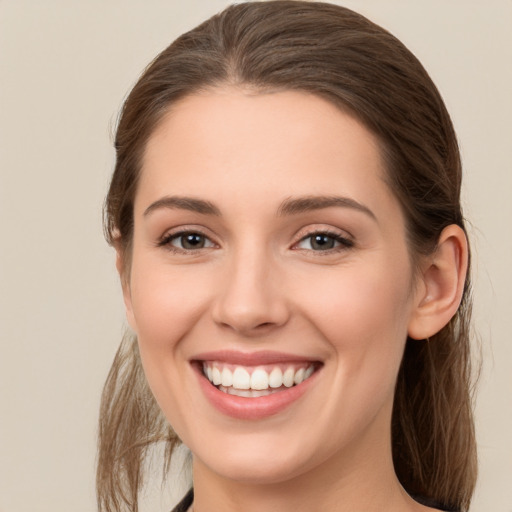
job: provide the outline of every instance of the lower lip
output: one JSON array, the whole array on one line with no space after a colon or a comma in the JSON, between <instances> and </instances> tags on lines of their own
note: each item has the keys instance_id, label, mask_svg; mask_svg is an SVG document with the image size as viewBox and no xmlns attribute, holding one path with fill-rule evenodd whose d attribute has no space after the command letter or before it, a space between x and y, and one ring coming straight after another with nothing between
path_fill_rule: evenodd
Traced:
<instances>
[{"instance_id":1,"label":"lower lip","mask_svg":"<svg viewBox=\"0 0 512 512\"><path fill-rule=\"evenodd\" d=\"M231 417L244 420L257 420L266 418L275 415L279 413L296 401L307 391L311 384L315 380L318 370L307 379L300 384L292 387L286 390L280 391L266 396L250 398L227 394L217 389L201 372L197 372L201 388L207 398L214 407L222 413Z\"/></svg>"}]
</instances>

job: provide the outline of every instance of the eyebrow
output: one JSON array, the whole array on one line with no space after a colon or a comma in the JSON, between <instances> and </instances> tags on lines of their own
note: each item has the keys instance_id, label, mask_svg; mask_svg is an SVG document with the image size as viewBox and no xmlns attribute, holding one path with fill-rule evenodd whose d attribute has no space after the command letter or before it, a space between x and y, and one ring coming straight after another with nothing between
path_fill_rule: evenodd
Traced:
<instances>
[{"instance_id":1,"label":"eyebrow","mask_svg":"<svg viewBox=\"0 0 512 512\"><path fill-rule=\"evenodd\" d=\"M159 199L146 208L144 212L145 217L154 211L160 209L179 209L191 211L202 214L220 216L221 214L219 209L215 205L208 201L191 197L177 196L166 196L160 199Z\"/></svg>"},{"instance_id":2,"label":"eyebrow","mask_svg":"<svg viewBox=\"0 0 512 512\"><path fill-rule=\"evenodd\" d=\"M286 199L280 206L278 210L278 216L292 215L332 207L340 207L354 209L365 214L376 221L377 219L374 213L366 206L351 198L339 196L304 196L306 197L290 198Z\"/></svg>"},{"instance_id":3,"label":"eyebrow","mask_svg":"<svg viewBox=\"0 0 512 512\"><path fill-rule=\"evenodd\" d=\"M339 207L355 209L367 215L374 220L377 220L375 214L366 206L351 198L338 196L306 196L295 198L289 198L283 201L278 209L278 216L287 216L332 207ZM165 196L152 203L144 212L145 217L154 211L160 209L179 209L191 211L206 215L222 216L220 210L212 203L208 201L196 198L183 196Z\"/></svg>"}]
</instances>

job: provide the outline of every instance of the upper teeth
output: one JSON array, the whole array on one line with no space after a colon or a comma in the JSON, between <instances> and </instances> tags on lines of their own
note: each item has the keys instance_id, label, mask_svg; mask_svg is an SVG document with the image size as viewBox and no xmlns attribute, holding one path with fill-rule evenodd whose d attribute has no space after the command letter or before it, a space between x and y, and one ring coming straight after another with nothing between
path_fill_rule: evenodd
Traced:
<instances>
[{"instance_id":1,"label":"upper teeth","mask_svg":"<svg viewBox=\"0 0 512 512\"><path fill-rule=\"evenodd\" d=\"M228 365L217 362L203 362L203 371L210 382L217 386L230 387L241 390L265 390L270 388L291 387L300 383L311 376L315 368L313 364L291 365L283 365L267 367L248 367Z\"/></svg>"}]
</instances>

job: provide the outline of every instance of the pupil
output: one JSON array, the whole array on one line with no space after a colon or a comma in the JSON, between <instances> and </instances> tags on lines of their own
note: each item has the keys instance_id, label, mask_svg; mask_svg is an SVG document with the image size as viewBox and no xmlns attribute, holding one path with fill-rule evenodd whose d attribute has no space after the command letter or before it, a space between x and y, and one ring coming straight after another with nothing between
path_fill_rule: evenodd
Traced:
<instances>
[{"instance_id":1,"label":"pupil","mask_svg":"<svg viewBox=\"0 0 512 512\"><path fill-rule=\"evenodd\" d=\"M332 249L334 246L334 239L331 237L327 235L315 235L312 241L312 245L313 249L325 250Z\"/></svg>"},{"instance_id":2,"label":"pupil","mask_svg":"<svg viewBox=\"0 0 512 512\"><path fill-rule=\"evenodd\" d=\"M202 235L196 234L189 234L187 235L182 237L182 246L186 249L191 249L202 248L204 245L204 239Z\"/></svg>"}]
</instances>

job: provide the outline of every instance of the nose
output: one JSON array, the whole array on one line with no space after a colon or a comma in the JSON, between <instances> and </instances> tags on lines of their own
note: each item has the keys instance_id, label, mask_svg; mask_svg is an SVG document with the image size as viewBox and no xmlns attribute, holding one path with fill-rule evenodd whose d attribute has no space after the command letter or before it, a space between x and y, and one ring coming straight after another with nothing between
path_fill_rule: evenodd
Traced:
<instances>
[{"instance_id":1,"label":"nose","mask_svg":"<svg viewBox=\"0 0 512 512\"><path fill-rule=\"evenodd\" d=\"M213 306L213 319L219 325L245 336L258 336L269 332L287 323L290 315L290 310L282 280L282 275L270 256L263 251L246 251L245 254L239 254L228 261L222 276L220 288Z\"/></svg>"}]
</instances>

